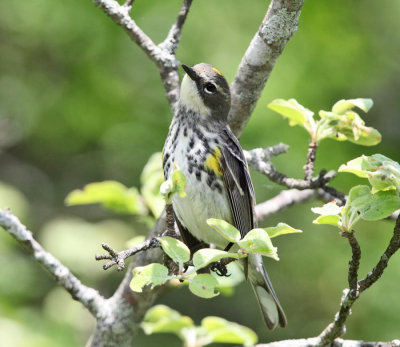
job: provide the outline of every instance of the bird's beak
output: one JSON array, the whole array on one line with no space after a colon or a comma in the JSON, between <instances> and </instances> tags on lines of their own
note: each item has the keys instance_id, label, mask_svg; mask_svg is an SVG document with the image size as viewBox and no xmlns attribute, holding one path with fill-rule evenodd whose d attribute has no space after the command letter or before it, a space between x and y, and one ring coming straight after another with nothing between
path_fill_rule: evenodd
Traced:
<instances>
[{"instance_id":1,"label":"bird's beak","mask_svg":"<svg viewBox=\"0 0 400 347\"><path fill-rule=\"evenodd\" d=\"M186 65L182 64L182 67L188 75L193 81L195 81L199 78L198 77L196 73L193 68L190 67Z\"/></svg>"}]
</instances>

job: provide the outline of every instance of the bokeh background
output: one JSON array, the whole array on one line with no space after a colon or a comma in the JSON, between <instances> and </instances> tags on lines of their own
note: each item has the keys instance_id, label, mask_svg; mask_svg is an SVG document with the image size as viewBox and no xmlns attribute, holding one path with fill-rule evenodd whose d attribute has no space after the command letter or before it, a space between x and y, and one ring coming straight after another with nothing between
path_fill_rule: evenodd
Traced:
<instances>
[{"instance_id":1,"label":"bokeh background","mask_svg":"<svg viewBox=\"0 0 400 347\"><path fill-rule=\"evenodd\" d=\"M114 271L104 272L93 259L104 240L121 250L132 236L146 234L146 226L135 217L118 215L104 211L98 206L66 207L63 201L69 192L88 183L109 179L117 180L128 186L140 186L140 173L150 155L162 149L171 115L156 68L122 30L88 0L53 1L49 0L0 1L0 208L10 207L31 230L40 242L70 268L84 283L96 287L105 297L112 294L123 275ZM291 176L301 177L308 141L306 133L300 128L290 128L284 119L267 109L266 105L275 98L294 98L312 110L328 109L341 98L371 97L376 104L364 117L367 124L381 131L384 140L378 146L370 148L326 140L318 149L316 169L337 169L339 165L361 154L382 153L399 162L400 63L400 2L391 0L373 1L321 0L305 2L298 31L289 43L277 63L252 117L241 138L242 147L249 149L284 142L291 146L290 152L273 160L279 170ZM191 317L198 323L206 315L217 315L254 328L262 342L288 338L316 336L334 317L346 282L350 248L332 227L315 227L310 207L322 203L314 202L291 208L264 222L265 227L281 221L304 230L303 234L284 237L276 241L281 260L277 262L266 260L270 275L289 320L288 328L270 332L265 329L249 284L242 283L230 297L220 296L209 301L192 296L186 288L169 291L157 300ZM94 321L81 305L71 300L36 263L32 261L9 235L0 230L0 333L3 346L82 346L89 337ZM177 54L179 60L190 65L204 61L217 66L231 82L243 54L267 9L267 1L197 0L192 6ZM389 340L400 337L399 299L400 258L397 254L391 262L382 279L364 294L355 305L347 326L346 339ZM136 0L132 12L135 20L157 43L163 40L181 5L179 0ZM390 237L394 222L359 223L357 232L363 253L360 273L365 274L378 260ZM139 332L135 346L181 346L177 337L166 335L146 336ZM261 202L277 194L282 188L253 172L257 198ZM342 173L331 184L345 192L354 184L367 183Z\"/></svg>"}]
</instances>

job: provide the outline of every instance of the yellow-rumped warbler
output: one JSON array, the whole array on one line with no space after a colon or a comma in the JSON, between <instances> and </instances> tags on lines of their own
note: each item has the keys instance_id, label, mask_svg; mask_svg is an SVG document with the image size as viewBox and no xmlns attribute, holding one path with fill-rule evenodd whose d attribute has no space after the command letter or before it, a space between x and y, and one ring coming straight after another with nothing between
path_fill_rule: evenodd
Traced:
<instances>
[{"instance_id":1,"label":"yellow-rumped warbler","mask_svg":"<svg viewBox=\"0 0 400 347\"><path fill-rule=\"evenodd\" d=\"M186 73L182 81L178 108L172 121L163 151L164 178L169 179L175 164L187 178L186 197L182 198L175 194L173 198L173 207L179 229L184 242L194 251L211 243L224 250L228 242L206 223L208 218L216 218L225 220L238 228L242 237L256 226L254 214L255 196L247 164L240 144L227 125L227 119L230 108L230 92L228 83L221 73L209 64L201 63L192 67L181 65ZM265 269L260 255L248 255L248 278L254 290L266 324L271 330L278 325L286 327L286 319Z\"/></svg>"}]
</instances>

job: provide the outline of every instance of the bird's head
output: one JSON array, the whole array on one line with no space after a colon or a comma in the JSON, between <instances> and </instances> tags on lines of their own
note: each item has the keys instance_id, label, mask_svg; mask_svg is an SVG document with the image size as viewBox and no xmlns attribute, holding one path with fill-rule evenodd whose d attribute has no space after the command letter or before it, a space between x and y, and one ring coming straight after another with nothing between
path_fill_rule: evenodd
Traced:
<instances>
[{"instance_id":1,"label":"bird's head","mask_svg":"<svg viewBox=\"0 0 400 347\"><path fill-rule=\"evenodd\" d=\"M181 64L186 73L182 81L180 95L180 99L181 105L199 114L206 119L212 119L226 122L230 107L230 92L228 83L220 71L208 64L204 63L200 63L191 67Z\"/></svg>"}]
</instances>

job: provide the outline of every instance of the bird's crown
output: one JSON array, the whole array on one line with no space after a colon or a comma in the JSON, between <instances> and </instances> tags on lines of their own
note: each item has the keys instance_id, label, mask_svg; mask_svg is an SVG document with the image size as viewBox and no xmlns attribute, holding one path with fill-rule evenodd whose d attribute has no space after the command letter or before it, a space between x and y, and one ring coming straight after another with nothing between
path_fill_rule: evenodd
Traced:
<instances>
[{"instance_id":1,"label":"bird's crown","mask_svg":"<svg viewBox=\"0 0 400 347\"><path fill-rule=\"evenodd\" d=\"M186 73L182 81L181 87L180 98L181 106L185 107L195 112L200 114L201 117L208 118L210 117L219 120L226 120L230 109L230 92L228 83L225 78L219 70L208 64L204 63L200 63L191 67L182 64L182 66Z\"/></svg>"}]
</instances>

